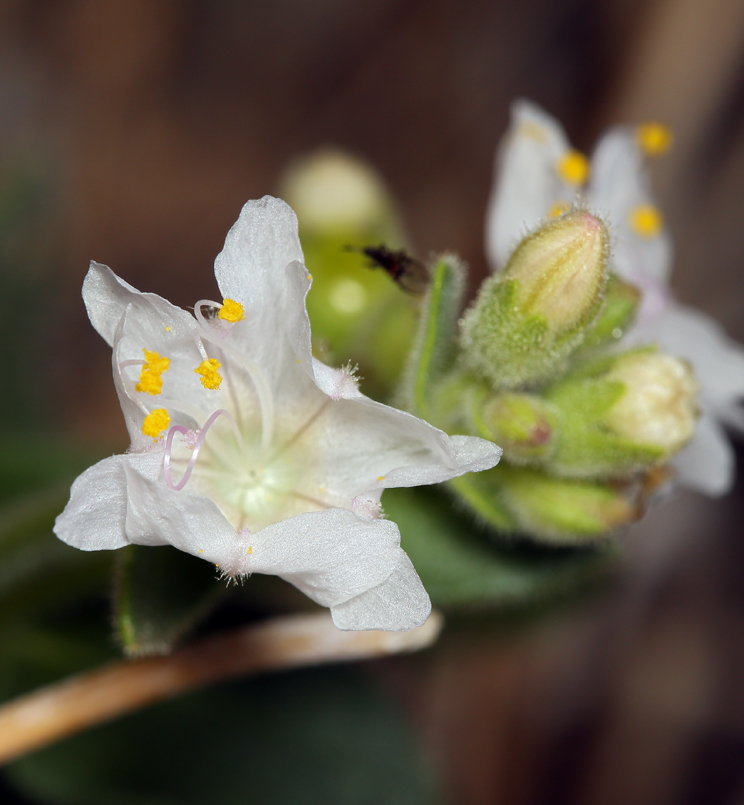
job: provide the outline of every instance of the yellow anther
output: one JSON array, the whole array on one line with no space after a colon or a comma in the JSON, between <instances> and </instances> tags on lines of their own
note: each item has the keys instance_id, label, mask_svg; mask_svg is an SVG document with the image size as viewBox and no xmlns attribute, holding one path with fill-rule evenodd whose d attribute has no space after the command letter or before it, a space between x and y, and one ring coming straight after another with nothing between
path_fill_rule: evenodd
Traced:
<instances>
[{"instance_id":1,"label":"yellow anther","mask_svg":"<svg viewBox=\"0 0 744 805\"><path fill-rule=\"evenodd\" d=\"M647 156L658 156L662 155L668 151L672 144L673 136L671 129L665 125L655 122L648 122L637 127L636 132L636 141L638 145L644 152Z\"/></svg>"},{"instance_id":2,"label":"yellow anther","mask_svg":"<svg viewBox=\"0 0 744 805\"><path fill-rule=\"evenodd\" d=\"M224 299L223 304L218 313L218 318L230 323L234 323L245 319L245 315L243 307L240 303L230 299Z\"/></svg>"},{"instance_id":3,"label":"yellow anther","mask_svg":"<svg viewBox=\"0 0 744 805\"><path fill-rule=\"evenodd\" d=\"M547 214L547 218L551 219L559 217L569 210L571 206L569 202L565 201L559 201L552 205Z\"/></svg>"},{"instance_id":4,"label":"yellow anther","mask_svg":"<svg viewBox=\"0 0 744 805\"><path fill-rule=\"evenodd\" d=\"M635 206L630 212L628 222L632 230L641 238L648 239L655 237L661 231L663 224L663 219L659 210L651 204Z\"/></svg>"},{"instance_id":5,"label":"yellow anther","mask_svg":"<svg viewBox=\"0 0 744 805\"><path fill-rule=\"evenodd\" d=\"M205 388L213 390L219 389L222 379L218 371L221 366L220 362L213 358L209 358L201 363L194 371L201 376L201 383Z\"/></svg>"},{"instance_id":6,"label":"yellow anther","mask_svg":"<svg viewBox=\"0 0 744 805\"><path fill-rule=\"evenodd\" d=\"M155 439L167 428L170 422L170 417L165 409L154 409L144 418L142 428L142 433Z\"/></svg>"},{"instance_id":7,"label":"yellow anther","mask_svg":"<svg viewBox=\"0 0 744 805\"><path fill-rule=\"evenodd\" d=\"M589 162L583 154L575 150L569 150L559 159L555 166L558 176L565 182L570 185L579 186L584 184L589 176L590 168Z\"/></svg>"},{"instance_id":8,"label":"yellow anther","mask_svg":"<svg viewBox=\"0 0 744 805\"><path fill-rule=\"evenodd\" d=\"M161 357L158 353L153 351L143 350L145 357L145 363L141 371L139 381L135 387L135 391L156 395L161 392L163 383L161 374L169 368L170 360L166 357Z\"/></svg>"}]
</instances>

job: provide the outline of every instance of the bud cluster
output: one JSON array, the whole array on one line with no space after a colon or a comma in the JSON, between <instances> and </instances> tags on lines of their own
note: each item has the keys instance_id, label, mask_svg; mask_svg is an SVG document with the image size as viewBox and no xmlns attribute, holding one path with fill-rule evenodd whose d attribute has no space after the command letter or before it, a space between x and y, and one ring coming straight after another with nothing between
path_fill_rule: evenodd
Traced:
<instances>
[{"instance_id":1,"label":"bud cluster","mask_svg":"<svg viewBox=\"0 0 744 805\"><path fill-rule=\"evenodd\" d=\"M622 351L622 336L632 322L641 298L639 291L610 272L610 237L602 219L582 209L573 209L548 222L519 242L502 272L487 279L458 325L438 313L448 305L431 289L424 301L420 332L437 333L439 341L453 339L459 347L446 363L424 364L414 351L406 382L429 390L425 399L407 395L408 406L448 432L475 435L497 442L504 450L501 464L485 473L451 482L456 495L500 532L523 533L536 540L556 544L581 544L603 538L613 529L638 517L648 493L665 474L658 471L692 436L697 415L697 384L687 363L650 347ZM458 270L450 257L450 272Z\"/></svg>"}]
</instances>

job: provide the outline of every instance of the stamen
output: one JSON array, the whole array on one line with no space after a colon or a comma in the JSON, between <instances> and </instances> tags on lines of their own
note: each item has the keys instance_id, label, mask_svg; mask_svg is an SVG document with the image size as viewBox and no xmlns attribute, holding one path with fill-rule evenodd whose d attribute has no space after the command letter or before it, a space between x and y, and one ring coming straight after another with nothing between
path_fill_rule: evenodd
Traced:
<instances>
[{"instance_id":1,"label":"stamen","mask_svg":"<svg viewBox=\"0 0 744 805\"><path fill-rule=\"evenodd\" d=\"M637 144L646 155L651 157L660 156L667 152L671 147L673 139L673 135L670 128L658 122L648 122L637 127L635 134Z\"/></svg>"},{"instance_id":2,"label":"stamen","mask_svg":"<svg viewBox=\"0 0 744 805\"><path fill-rule=\"evenodd\" d=\"M230 299L225 299L218 313L218 318L232 324L245 319L245 315L243 307L240 303Z\"/></svg>"},{"instance_id":3,"label":"stamen","mask_svg":"<svg viewBox=\"0 0 744 805\"><path fill-rule=\"evenodd\" d=\"M651 204L644 204L636 207L631 210L628 221L631 228L638 236L645 239L649 239L658 235L662 228L663 224L663 219L659 210Z\"/></svg>"},{"instance_id":4,"label":"stamen","mask_svg":"<svg viewBox=\"0 0 744 805\"><path fill-rule=\"evenodd\" d=\"M166 409L155 409L148 414L143 421L142 430L143 434L151 437L156 440L163 431L167 428L170 422L170 418Z\"/></svg>"},{"instance_id":5,"label":"stamen","mask_svg":"<svg viewBox=\"0 0 744 805\"><path fill-rule=\"evenodd\" d=\"M224 352L226 356L233 358L237 364L245 369L254 385L258 399L261 412L262 422L261 449L263 454L267 451L271 443L273 435L274 415L273 396L268 379L259 365L249 357L229 344L223 339L218 340L201 312L201 306L206 304L215 305L209 300L201 300L194 305L195 316L203 328L202 339L212 343Z\"/></svg>"},{"instance_id":6,"label":"stamen","mask_svg":"<svg viewBox=\"0 0 744 805\"><path fill-rule=\"evenodd\" d=\"M568 184L578 186L583 185L589 176L590 168L587 158L580 152L576 150L569 150L559 159L555 166L556 172L561 179Z\"/></svg>"},{"instance_id":7,"label":"stamen","mask_svg":"<svg viewBox=\"0 0 744 805\"><path fill-rule=\"evenodd\" d=\"M201 363L194 371L201 376L201 382L204 387L211 390L218 390L222 381L222 377L217 370L222 366L220 362L213 358L209 358Z\"/></svg>"},{"instance_id":8,"label":"stamen","mask_svg":"<svg viewBox=\"0 0 744 805\"><path fill-rule=\"evenodd\" d=\"M177 485L173 481L171 471L172 451L173 439L176 432L181 433L184 437L188 437L189 431L186 427L179 425L173 425L167 433L163 467L165 480L168 487L176 491L180 491L188 481L193 471L196 461L209 429L219 416L226 416L242 449L245 449L241 433L232 415L224 409L218 409L207 419L204 425L200 430L196 439L193 444L193 451L181 480Z\"/></svg>"}]
</instances>

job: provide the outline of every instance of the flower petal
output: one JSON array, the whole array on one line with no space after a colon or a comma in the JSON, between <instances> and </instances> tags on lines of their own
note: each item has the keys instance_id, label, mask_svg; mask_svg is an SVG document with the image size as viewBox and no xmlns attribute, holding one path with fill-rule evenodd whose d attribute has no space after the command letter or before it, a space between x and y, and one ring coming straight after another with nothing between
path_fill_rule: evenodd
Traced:
<instances>
[{"instance_id":1,"label":"flower petal","mask_svg":"<svg viewBox=\"0 0 744 805\"><path fill-rule=\"evenodd\" d=\"M381 629L389 631L401 631L417 627L425 623L431 611L431 602L410 560L403 550L399 549L398 562L394 570L385 581L364 593L331 608L331 614L336 627L343 630L358 630Z\"/></svg>"},{"instance_id":2,"label":"flower petal","mask_svg":"<svg viewBox=\"0 0 744 805\"><path fill-rule=\"evenodd\" d=\"M71 488L70 500L64 510L56 519L54 533L67 544L83 550L106 550L119 548L129 544L125 526L127 507L127 487L126 466L135 467L143 477L156 478L162 463L162 450L153 450L146 453L116 455L103 460L87 470L76 479Z\"/></svg>"},{"instance_id":3,"label":"flower petal","mask_svg":"<svg viewBox=\"0 0 744 805\"><path fill-rule=\"evenodd\" d=\"M498 463L502 451L497 445L477 437L461 436L451 437L417 417L360 395L352 398L326 401L316 414L309 417L309 423L301 437L308 446L306 453L308 488L298 488L309 496L316 494L317 487L321 487L341 505L347 505L352 498L374 491L379 495L383 488L438 483L469 472L489 469Z\"/></svg>"},{"instance_id":4,"label":"flower petal","mask_svg":"<svg viewBox=\"0 0 744 805\"><path fill-rule=\"evenodd\" d=\"M232 561L237 542L235 531L216 505L207 498L173 490L167 487L163 481L145 477L134 466L125 465L128 502L126 517L126 536L130 543L144 545L170 545L221 566Z\"/></svg>"},{"instance_id":5,"label":"flower petal","mask_svg":"<svg viewBox=\"0 0 744 805\"><path fill-rule=\"evenodd\" d=\"M574 201L575 190L564 184L556 173L556 164L570 149L570 144L563 130L556 120L532 103L522 100L513 104L511 124L498 149L495 164L495 177L486 215L486 251L492 270L503 267L516 244L546 215L554 204L564 201L570 204Z\"/></svg>"},{"instance_id":6,"label":"flower petal","mask_svg":"<svg viewBox=\"0 0 744 805\"><path fill-rule=\"evenodd\" d=\"M329 509L324 511L305 513L264 528L248 537L250 552L241 571L278 575L295 586L313 600L324 606L334 606L361 594L383 582L394 570L399 559L400 536L397 525L391 521L362 519L346 509Z\"/></svg>"},{"instance_id":7,"label":"flower petal","mask_svg":"<svg viewBox=\"0 0 744 805\"><path fill-rule=\"evenodd\" d=\"M132 305L133 315L142 321L149 321L164 330L168 326L173 338L187 336L193 330L195 322L192 316L156 294L141 293L116 275L110 268L92 261L84 281L82 294L91 323L109 345L113 345L115 333L121 319L128 306Z\"/></svg>"},{"instance_id":8,"label":"flower petal","mask_svg":"<svg viewBox=\"0 0 744 805\"><path fill-rule=\"evenodd\" d=\"M721 496L729 492L733 484L735 473L735 462L734 453L724 430L713 416L704 412L698 421L693 439L671 462L677 471L679 482L686 486L713 497Z\"/></svg>"},{"instance_id":9,"label":"flower petal","mask_svg":"<svg viewBox=\"0 0 744 805\"><path fill-rule=\"evenodd\" d=\"M744 398L744 348L729 338L717 322L702 312L672 301L659 316L642 327L634 328L631 335L634 341L656 340L666 351L689 360L701 385L701 392L708 408L714 413L721 409L726 410L735 402Z\"/></svg>"},{"instance_id":10,"label":"flower petal","mask_svg":"<svg viewBox=\"0 0 744 805\"><path fill-rule=\"evenodd\" d=\"M295 214L284 201L265 195L262 199L247 202L242 209L238 220L229 231L223 249L215 260L215 273L220 290L224 297L235 300L243 306L246 320L265 334L281 330L281 315L285 305L285 268L294 261L304 262L298 234L298 226Z\"/></svg>"},{"instance_id":11,"label":"flower petal","mask_svg":"<svg viewBox=\"0 0 744 805\"><path fill-rule=\"evenodd\" d=\"M667 283L671 269L672 251L669 234L663 227L656 235L644 237L633 231L630 222L634 208L654 207L649 180L642 154L637 145L633 132L625 128L616 128L607 133L597 145L592 160L592 173L589 192L592 206L610 222L614 236L613 263L619 275L636 284L648 295L658 294Z\"/></svg>"}]
</instances>

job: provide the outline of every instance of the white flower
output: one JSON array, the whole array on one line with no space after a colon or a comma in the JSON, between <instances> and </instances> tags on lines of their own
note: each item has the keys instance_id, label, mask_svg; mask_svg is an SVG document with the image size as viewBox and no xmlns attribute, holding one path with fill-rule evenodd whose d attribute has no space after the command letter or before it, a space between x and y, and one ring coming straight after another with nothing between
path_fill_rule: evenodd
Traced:
<instances>
[{"instance_id":1,"label":"white flower","mask_svg":"<svg viewBox=\"0 0 744 805\"><path fill-rule=\"evenodd\" d=\"M520 239L545 219L562 213L577 202L590 208L608 221L613 237L613 270L643 291L643 301L635 325L624 343L657 343L668 352L690 360L701 385L701 415L692 441L673 459L681 483L711 495L721 495L730 489L734 472L734 456L722 423L744 429L744 412L739 404L744 395L744 349L729 339L713 319L676 301L668 287L672 255L670 239L661 214L652 201L644 156L662 152L670 140L669 132L655 123L634 129L619 127L602 136L590 161L572 148L560 124L539 108L523 100L513 105L511 126L498 149L494 185L489 204L486 223L486 250L493 270L501 268Z\"/></svg>"},{"instance_id":2,"label":"white flower","mask_svg":"<svg viewBox=\"0 0 744 805\"><path fill-rule=\"evenodd\" d=\"M280 575L330 611L339 629L409 629L426 621L431 602L400 543L397 525L380 517L380 496L385 487L425 485L496 465L501 449L481 439L447 435L413 416L362 396L350 371L330 369L312 357L309 324L304 301L312 280L304 266L294 213L283 201L268 197L245 205L214 265L224 302L197 301L193 316L157 296L136 291L107 268L93 262L82 291L92 324L113 348L113 376L131 439L130 452L103 460L75 480L68 506L56 521L55 532L65 542L85 550L115 549L129 544L173 546L212 562L230 577L259 572Z\"/></svg>"}]
</instances>

